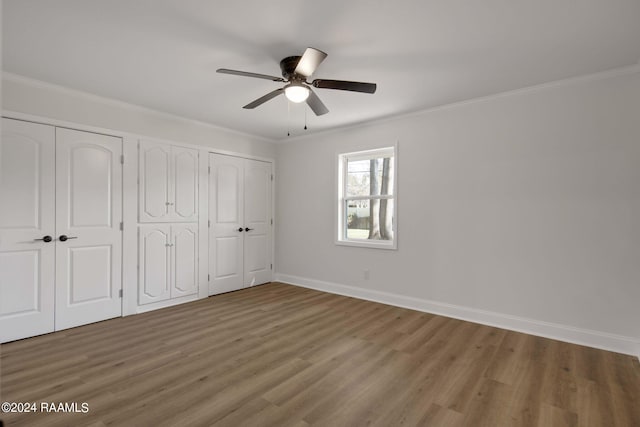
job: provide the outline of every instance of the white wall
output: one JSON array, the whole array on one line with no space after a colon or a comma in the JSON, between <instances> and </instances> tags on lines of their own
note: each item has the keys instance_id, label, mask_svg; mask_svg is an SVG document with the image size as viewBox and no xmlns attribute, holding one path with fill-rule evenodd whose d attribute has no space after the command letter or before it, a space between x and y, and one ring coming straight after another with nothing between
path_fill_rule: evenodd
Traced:
<instances>
[{"instance_id":1,"label":"white wall","mask_svg":"<svg viewBox=\"0 0 640 427\"><path fill-rule=\"evenodd\" d=\"M637 68L590 78L584 78L465 103L377 123L298 139L278 147L276 265L279 278L289 282L418 307L569 340L631 353L640 341L640 75ZM334 245L335 153L388 143L399 141L398 251L388 251ZM386 293L411 297L397 300ZM370 280L363 279L365 269L370 270Z\"/></svg>"},{"instance_id":2,"label":"white wall","mask_svg":"<svg viewBox=\"0 0 640 427\"><path fill-rule=\"evenodd\" d=\"M201 145L217 149L255 156L273 158L275 151L273 143L267 140L202 123L112 100L5 73L2 80L2 106L4 110L28 114L86 125L126 132L178 142Z\"/></svg>"}]
</instances>

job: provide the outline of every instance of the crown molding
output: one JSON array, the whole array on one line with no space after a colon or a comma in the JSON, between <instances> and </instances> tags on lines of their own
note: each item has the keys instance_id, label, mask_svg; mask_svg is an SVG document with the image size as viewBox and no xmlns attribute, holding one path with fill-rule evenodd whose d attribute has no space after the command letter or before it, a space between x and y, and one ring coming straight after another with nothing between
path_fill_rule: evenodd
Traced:
<instances>
[{"instance_id":1,"label":"crown molding","mask_svg":"<svg viewBox=\"0 0 640 427\"><path fill-rule=\"evenodd\" d=\"M464 106L487 102L502 98L540 92L550 89L586 83L640 73L640 61L636 64L612 69L600 72L577 76L478 97L399 114L379 117L313 133L308 135L300 135L285 139L273 139L228 128L211 123L185 117L139 105L82 91L4 71L2 73L2 78L8 81L44 89L53 90L104 104L111 105L130 110L155 114L186 123L198 125L244 137L253 138L260 141L278 145L298 142L351 129L356 129L373 125L387 123L403 119Z\"/></svg>"},{"instance_id":2,"label":"crown molding","mask_svg":"<svg viewBox=\"0 0 640 427\"><path fill-rule=\"evenodd\" d=\"M292 143L310 139L323 135L327 135L345 130L362 128L373 125L387 123L403 119L470 105L493 101L497 99L546 91L550 89L588 83L612 78L640 73L640 62L629 66L620 67L600 72L566 78L539 84L492 94L449 103L399 114L380 117L317 132L312 134L295 136L285 140L273 140L275 144Z\"/></svg>"}]
</instances>

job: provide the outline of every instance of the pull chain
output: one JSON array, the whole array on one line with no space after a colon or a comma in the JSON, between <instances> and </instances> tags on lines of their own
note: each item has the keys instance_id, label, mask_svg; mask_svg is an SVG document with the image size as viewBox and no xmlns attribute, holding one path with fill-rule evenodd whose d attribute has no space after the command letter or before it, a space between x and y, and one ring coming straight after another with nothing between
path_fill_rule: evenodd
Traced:
<instances>
[{"instance_id":1,"label":"pull chain","mask_svg":"<svg viewBox=\"0 0 640 427\"><path fill-rule=\"evenodd\" d=\"M287 100L287 136L290 136L290 102L291 101Z\"/></svg>"},{"instance_id":2,"label":"pull chain","mask_svg":"<svg viewBox=\"0 0 640 427\"><path fill-rule=\"evenodd\" d=\"M305 121L304 130L307 130L307 107L305 104L304 109L304 113Z\"/></svg>"}]
</instances>

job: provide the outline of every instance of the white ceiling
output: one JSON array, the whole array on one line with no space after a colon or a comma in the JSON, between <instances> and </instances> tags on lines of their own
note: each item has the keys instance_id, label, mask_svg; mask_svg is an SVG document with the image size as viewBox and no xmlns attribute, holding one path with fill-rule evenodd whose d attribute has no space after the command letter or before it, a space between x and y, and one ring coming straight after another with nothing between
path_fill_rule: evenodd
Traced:
<instances>
[{"instance_id":1,"label":"white ceiling","mask_svg":"<svg viewBox=\"0 0 640 427\"><path fill-rule=\"evenodd\" d=\"M197 0L3 0L3 67L5 71L276 140L286 139L288 122L293 136L358 123L570 77L635 64L640 60L640 1L636 0L510 0L463 1L459 0L336 1L248 0L225 1ZM308 131L303 131L305 108L292 104L289 121L285 97L279 97L251 111L240 107L282 85L271 81L219 74L214 71L222 67L280 76L278 61L284 57L301 54L308 45L330 54L312 77L377 82L379 91L373 95L321 89L315 90L331 112L318 118L308 111Z\"/></svg>"}]
</instances>

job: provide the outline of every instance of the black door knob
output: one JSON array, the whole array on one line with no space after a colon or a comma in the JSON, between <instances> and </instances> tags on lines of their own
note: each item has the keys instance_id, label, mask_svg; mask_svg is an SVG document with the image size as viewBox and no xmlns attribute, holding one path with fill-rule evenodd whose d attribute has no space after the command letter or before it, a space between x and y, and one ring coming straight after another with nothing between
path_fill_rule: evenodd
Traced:
<instances>
[{"instance_id":1,"label":"black door knob","mask_svg":"<svg viewBox=\"0 0 640 427\"><path fill-rule=\"evenodd\" d=\"M33 239L37 241L51 242L53 240L51 236L47 235L46 234L43 238L37 239Z\"/></svg>"},{"instance_id":2,"label":"black door knob","mask_svg":"<svg viewBox=\"0 0 640 427\"><path fill-rule=\"evenodd\" d=\"M239 230L237 231L242 232L243 230L243 228L241 227L237 229Z\"/></svg>"},{"instance_id":3,"label":"black door knob","mask_svg":"<svg viewBox=\"0 0 640 427\"><path fill-rule=\"evenodd\" d=\"M252 228L248 228L248 227L244 229L246 232L253 230Z\"/></svg>"},{"instance_id":4,"label":"black door knob","mask_svg":"<svg viewBox=\"0 0 640 427\"><path fill-rule=\"evenodd\" d=\"M59 238L60 241L64 242L70 239L75 239L78 237L72 236L60 235Z\"/></svg>"}]
</instances>

